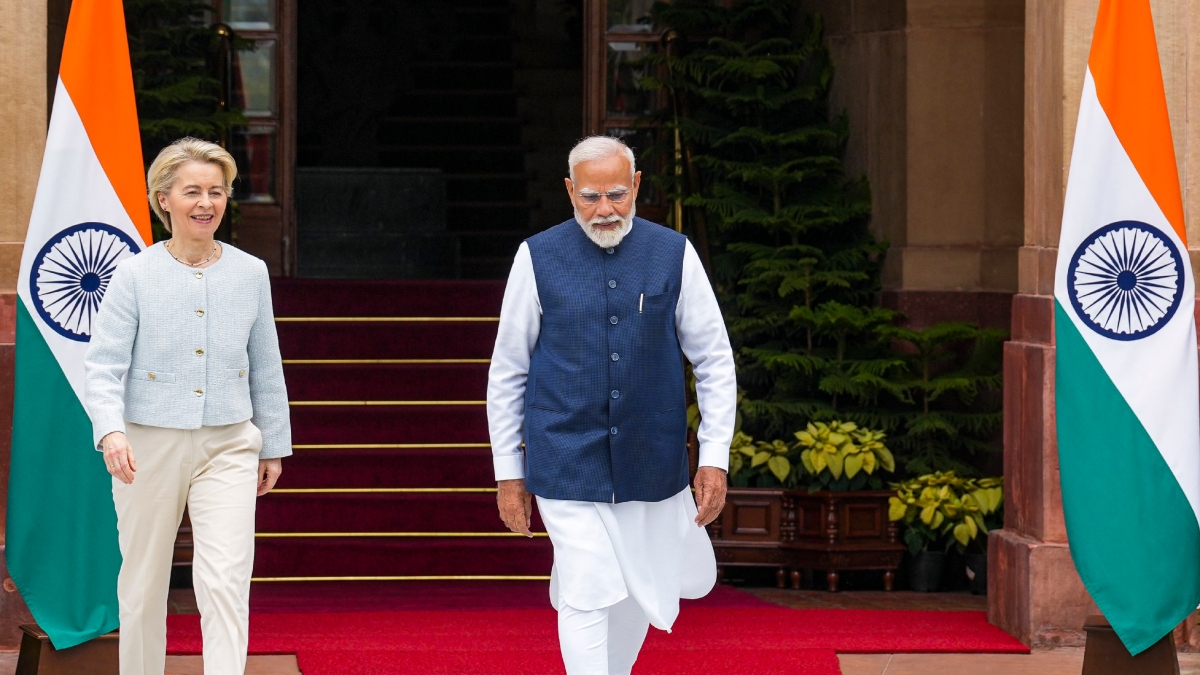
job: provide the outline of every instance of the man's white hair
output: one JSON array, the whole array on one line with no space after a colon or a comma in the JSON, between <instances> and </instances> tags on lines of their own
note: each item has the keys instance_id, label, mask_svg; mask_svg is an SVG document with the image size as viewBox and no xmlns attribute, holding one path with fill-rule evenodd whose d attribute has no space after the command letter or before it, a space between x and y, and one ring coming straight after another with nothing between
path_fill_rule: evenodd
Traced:
<instances>
[{"instance_id":1,"label":"man's white hair","mask_svg":"<svg viewBox=\"0 0 1200 675\"><path fill-rule=\"evenodd\" d=\"M633 151L620 139L604 135L593 135L585 138L577 143L570 152L568 159L570 180L575 181L575 167L582 162L602 159L621 153L628 161L630 165L630 175L636 174L636 161Z\"/></svg>"}]
</instances>

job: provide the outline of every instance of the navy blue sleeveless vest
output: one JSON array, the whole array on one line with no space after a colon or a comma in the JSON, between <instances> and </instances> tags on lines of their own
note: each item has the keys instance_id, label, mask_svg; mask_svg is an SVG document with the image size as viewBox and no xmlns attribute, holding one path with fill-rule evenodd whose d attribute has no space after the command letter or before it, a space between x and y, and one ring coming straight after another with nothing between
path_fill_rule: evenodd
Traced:
<instances>
[{"instance_id":1,"label":"navy blue sleeveless vest","mask_svg":"<svg viewBox=\"0 0 1200 675\"><path fill-rule=\"evenodd\" d=\"M567 221L528 239L542 313L541 333L532 353L525 400L526 486L534 494L551 499L602 502L663 501L689 485L683 364L674 321L681 284L685 236L637 217L630 232L617 247L604 249L589 240L576 220Z\"/></svg>"}]
</instances>

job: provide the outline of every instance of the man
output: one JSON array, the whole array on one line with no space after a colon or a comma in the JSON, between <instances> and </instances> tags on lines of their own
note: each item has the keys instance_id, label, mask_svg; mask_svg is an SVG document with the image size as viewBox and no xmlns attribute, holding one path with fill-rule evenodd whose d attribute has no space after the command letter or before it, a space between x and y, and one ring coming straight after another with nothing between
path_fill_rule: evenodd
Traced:
<instances>
[{"instance_id":1,"label":"man","mask_svg":"<svg viewBox=\"0 0 1200 675\"><path fill-rule=\"evenodd\" d=\"M550 600L559 613L560 644L568 675L629 674L650 625L668 631L678 614L680 598L703 597L716 581L715 557L704 527L718 516L724 503L728 457L735 419L736 385L732 353L719 307L696 252L681 234L634 216L640 179L631 150L615 138L596 136L582 140L570 153L567 189L576 217L528 239L519 249L507 285L489 377L487 405L501 518L510 529L530 537L533 494L554 547ZM692 363L701 415L699 465L692 500L686 444L687 410L682 355Z\"/></svg>"}]
</instances>

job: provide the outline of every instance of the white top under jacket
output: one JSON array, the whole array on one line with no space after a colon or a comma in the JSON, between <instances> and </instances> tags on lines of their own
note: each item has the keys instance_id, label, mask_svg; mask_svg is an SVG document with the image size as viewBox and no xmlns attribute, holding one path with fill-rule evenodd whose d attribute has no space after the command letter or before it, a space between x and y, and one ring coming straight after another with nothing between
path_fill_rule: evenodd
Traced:
<instances>
[{"instance_id":1,"label":"white top under jacket","mask_svg":"<svg viewBox=\"0 0 1200 675\"><path fill-rule=\"evenodd\" d=\"M192 429L251 421L263 435L262 459L291 456L290 414L272 306L268 272L264 262L225 243L218 262L200 270L181 264L159 243L119 263L100 306L85 359L85 405L92 422L96 445L107 433L125 430L125 422L175 429Z\"/></svg>"},{"instance_id":2,"label":"white top under jacket","mask_svg":"<svg viewBox=\"0 0 1200 675\"><path fill-rule=\"evenodd\" d=\"M714 293L695 249L687 241L683 258L681 290L675 313L675 327L681 349L694 368L698 404L702 420L697 436L699 441L699 465L727 469L736 416L736 377L733 357L724 321ZM523 432L525 392L531 357L540 333L542 313L531 255L527 244L522 243L515 257L504 295L497 337L491 362L487 395L487 409L496 481L524 478Z\"/></svg>"}]
</instances>

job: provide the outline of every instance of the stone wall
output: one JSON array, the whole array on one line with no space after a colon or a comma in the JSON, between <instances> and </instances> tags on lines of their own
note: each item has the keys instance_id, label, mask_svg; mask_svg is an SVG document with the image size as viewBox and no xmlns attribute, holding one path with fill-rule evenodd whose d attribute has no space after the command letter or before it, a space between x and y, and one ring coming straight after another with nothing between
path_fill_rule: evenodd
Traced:
<instances>
[{"instance_id":1,"label":"stone wall","mask_svg":"<svg viewBox=\"0 0 1200 675\"><path fill-rule=\"evenodd\" d=\"M66 17L48 11L47 3L24 0L0 0L0 117L0 194L5 195L0 201L0 548L3 548L12 420L13 369L16 290L17 275L26 231L36 189L48 121L48 65L47 34L56 27L61 32ZM29 613L8 581L0 593L0 649L15 649L19 643L18 623L30 620ZM7 579L7 569L0 558L0 579Z\"/></svg>"},{"instance_id":2,"label":"stone wall","mask_svg":"<svg viewBox=\"0 0 1200 675\"><path fill-rule=\"evenodd\" d=\"M873 199L872 228L891 243L884 270L885 304L905 311L917 326L941 320L964 320L1007 327L1011 294L1017 290L1017 253L1022 241L1022 103L1024 0L804 0L801 8L821 14L836 71L831 98L832 110L847 113L851 130L846 164L850 175L866 175Z\"/></svg>"}]
</instances>

